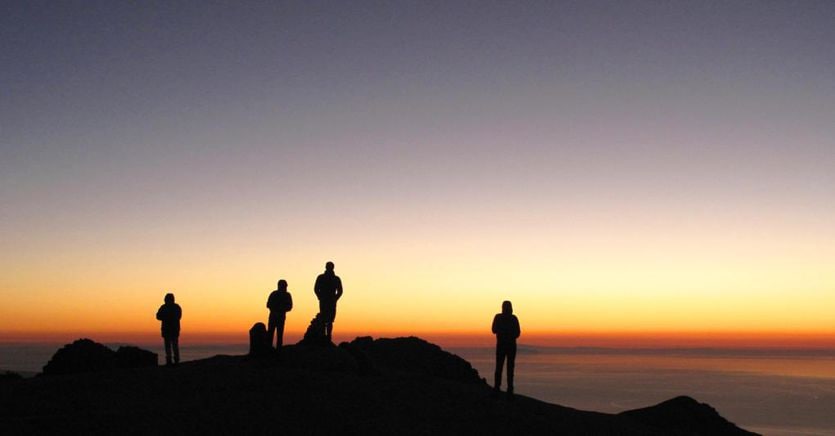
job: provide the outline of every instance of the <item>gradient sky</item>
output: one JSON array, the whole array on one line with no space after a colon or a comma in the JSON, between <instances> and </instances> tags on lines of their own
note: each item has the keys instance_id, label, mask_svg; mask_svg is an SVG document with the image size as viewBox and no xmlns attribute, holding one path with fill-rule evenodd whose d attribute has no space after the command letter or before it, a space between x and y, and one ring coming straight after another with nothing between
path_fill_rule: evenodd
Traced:
<instances>
[{"instance_id":1,"label":"gradient sky","mask_svg":"<svg viewBox=\"0 0 835 436\"><path fill-rule=\"evenodd\" d=\"M266 319L265 299L278 278L287 278L296 303L287 330L302 331L317 310L311 285L327 260L333 260L347 290L339 308L336 332L485 332L504 298L512 300L525 332L835 332L835 1L569 2L93 2L2 2L0 12L0 329L6 337L54 332L157 332L153 316L166 290L174 292L184 310L184 332L245 332L253 322Z\"/></svg>"}]
</instances>

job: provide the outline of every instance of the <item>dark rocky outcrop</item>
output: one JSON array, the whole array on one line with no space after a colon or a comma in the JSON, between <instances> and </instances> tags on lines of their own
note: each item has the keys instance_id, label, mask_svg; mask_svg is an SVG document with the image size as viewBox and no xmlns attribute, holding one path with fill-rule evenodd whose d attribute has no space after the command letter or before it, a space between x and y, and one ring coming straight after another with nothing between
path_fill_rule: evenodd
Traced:
<instances>
[{"instance_id":1,"label":"dark rocky outcrop","mask_svg":"<svg viewBox=\"0 0 835 436\"><path fill-rule=\"evenodd\" d=\"M326 326L322 319L321 314L317 313L310 323L302 339L298 344L305 346L329 346L334 344L326 337Z\"/></svg>"},{"instance_id":2,"label":"dark rocky outcrop","mask_svg":"<svg viewBox=\"0 0 835 436\"><path fill-rule=\"evenodd\" d=\"M120 346L115 353L114 368L137 368L157 366L158 362L158 356L156 353L133 346Z\"/></svg>"},{"instance_id":3,"label":"dark rocky outcrop","mask_svg":"<svg viewBox=\"0 0 835 436\"><path fill-rule=\"evenodd\" d=\"M280 357L282 366L322 371L345 372L357 375L360 371L357 361L352 355L345 350L334 345L328 341L327 343L322 343L314 345L306 344L301 342L294 345L285 346L282 350Z\"/></svg>"},{"instance_id":4,"label":"dark rocky outcrop","mask_svg":"<svg viewBox=\"0 0 835 436\"><path fill-rule=\"evenodd\" d=\"M647 408L616 414L584 411L547 403L518 394L511 400L496 396L466 361L418 338L375 339L364 337L335 346L287 345L280 359L254 359L247 356L220 356L184 363L175 368L146 368L133 370L87 372L59 377L39 377L0 384L0 426L6 434L269 434L298 435L323 434L366 435L389 434L406 435L488 435L511 434L538 435L699 436L736 436L751 435L724 419L709 406L684 396ZM88 340L65 346L50 363L83 361L78 355L109 355L106 347Z\"/></svg>"},{"instance_id":5,"label":"dark rocky outcrop","mask_svg":"<svg viewBox=\"0 0 835 436\"><path fill-rule=\"evenodd\" d=\"M382 374L380 368L363 349L363 346L358 346L357 342L373 342L373 338L369 337L360 337L351 342L343 342L339 344L339 348L350 355L351 355L357 366L358 373L363 376L373 376Z\"/></svg>"},{"instance_id":6,"label":"dark rocky outcrop","mask_svg":"<svg viewBox=\"0 0 835 436\"><path fill-rule=\"evenodd\" d=\"M85 338L77 340L70 344L66 345L57 351L43 368L42 375L56 375L76 373L100 371L112 368L115 352L104 345Z\"/></svg>"},{"instance_id":7,"label":"dark rocky outcrop","mask_svg":"<svg viewBox=\"0 0 835 436\"><path fill-rule=\"evenodd\" d=\"M416 337L390 338L383 338L375 340L371 337L360 337L349 343L339 344L354 355L364 372L369 373L376 373L379 367L383 367L468 383L485 383L470 363L456 355L445 351L438 346Z\"/></svg>"},{"instance_id":8,"label":"dark rocky outcrop","mask_svg":"<svg viewBox=\"0 0 835 436\"><path fill-rule=\"evenodd\" d=\"M43 369L42 375L56 375L102 371L123 368L135 368L157 366L157 354L137 347L129 346L120 347L116 352L104 345L85 338L66 345L57 351Z\"/></svg>"},{"instance_id":9,"label":"dark rocky outcrop","mask_svg":"<svg viewBox=\"0 0 835 436\"><path fill-rule=\"evenodd\" d=\"M662 429L671 433L683 433L711 435L737 435L742 436L755 434L738 427L724 418L713 408L707 404L698 402L692 398L685 396L680 396L650 407L623 412L619 415L630 418L652 427Z\"/></svg>"}]
</instances>

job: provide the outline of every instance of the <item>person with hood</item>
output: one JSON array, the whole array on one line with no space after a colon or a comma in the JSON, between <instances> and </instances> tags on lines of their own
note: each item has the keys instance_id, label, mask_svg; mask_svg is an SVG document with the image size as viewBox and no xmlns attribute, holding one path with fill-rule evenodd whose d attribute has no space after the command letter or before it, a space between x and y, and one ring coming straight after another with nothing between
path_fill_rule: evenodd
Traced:
<instances>
[{"instance_id":1,"label":"person with hood","mask_svg":"<svg viewBox=\"0 0 835 436\"><path fill-rule=\"evenodd\" d=\"M180 361L178 340L180 331L180 320L182 316L182 311L180 306L175 303L175 298L173 293L167 293L164 298L164 304L157 310L156 319L161 321L161 332L164 342L166 357L166 366L172 365L172 353L173 355L173 364L177 365Z\"/></svg>"},{"instance_id":2,"label":"person with hood","mask_svg":"<svg viewBox=\"0 0 835 436\"><path fill-rule=\"evenodd\" d=\"M496 365L494 383L494 389L496 393L500 392L503 368L505 360L507 361L507 394L512 396L514 390L513 383L514 379L515 359L517 347L516 340L520 335L520 327L518 319L513 313L512 304L510 301L504 301L502 305L502 312L495 315L492 325L492 333L496 335L497 340L496 353Z\"/></svg>"},{"instance_id":3,"label":"person with hood","mask_svg":"<svg viewBox=\"0 0 835 436\"><path fill-rule=\"evenodd\" d=\"M332 340L333 323L335 319L337 301L341 298L343 291L341 280L334 272L334 263L329 261L326 264L326 268L325 272L317 277L314 287L314 291L319 301L320 315L325 325L325 333L328 340Z\"/></svg>"},{"instance_id":4,"label":"person with hood","mask_svg":"<svg viewBox=\"0 0 835 436\"><path fill-rule=\"evenodd\" d=\"M291 294L287 291L288 285L286 280L281 279L277 283L277 289L269 295L266 307L270 310L267 329L270 347L272 347L273 339L274 335L277 336L275 348L279 352L283 344L283 336L286 318L286 313L294 308Z\"/></svg>"}]
</instances>

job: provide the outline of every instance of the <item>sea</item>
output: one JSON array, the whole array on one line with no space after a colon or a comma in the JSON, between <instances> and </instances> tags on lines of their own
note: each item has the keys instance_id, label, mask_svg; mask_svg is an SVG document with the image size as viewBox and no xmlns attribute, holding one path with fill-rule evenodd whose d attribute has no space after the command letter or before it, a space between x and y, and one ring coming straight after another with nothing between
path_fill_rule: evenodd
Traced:
<instances>
[{"instance_id":1,"label":"sea","mask_svg":"<svg viewBox=\"0 0 835 436\"><path fill-rule=\"evenodd\" d=\"M835 435L835 350L725 349L624 349L602 348L557 348L520 345L516 362L515 392L545 401L579 409L613 413L652 405L677 396L686 395L711 405L724 417L748 430L772 436ZM0 370L12 370L29 377L38 372L60 345L44 343L0 343ZM243 354L248 350L245 343L182 345L181 354L184 361L203 358L219 354ZM495 361L493 349L460 347L446 349L466 359L491 383ZM144 347L163 355L160 344L140 344ZM109 343L114 348L122 344Z\"/></svg>"}]
</instances>

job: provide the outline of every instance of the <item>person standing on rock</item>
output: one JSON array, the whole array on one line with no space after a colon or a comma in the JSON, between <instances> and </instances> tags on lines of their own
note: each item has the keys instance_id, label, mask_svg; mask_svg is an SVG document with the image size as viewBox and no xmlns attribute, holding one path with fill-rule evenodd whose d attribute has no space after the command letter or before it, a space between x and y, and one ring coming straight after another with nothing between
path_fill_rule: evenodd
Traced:
<instances>
[{"instance_id":1,"label":"person standing on rock","mask_svg":"<svg viewBox=\"0 0 835 436\"><path fill-rule=\"evenodd\" d=\"M166 356L166 366L172 365L172 353L173 355L173 364L178 364L180 359L178 341L180 330L180 320L182 316L182 311L180 306L175 303L175 296L171 293L167 293L164 298L164 304L157 310L156 319L161 321L161 333L164 340L164 344Z\"/></svg>"},{"instance_id":2,"label":"person standing on rock","mask_svg":"<svg viewBox=\"0 0 835 436\"><path fill-rule=\"evenodd\" d=\"M283 344L283 339L286 317L286 313L293 309L292 295L287 291L288 283L282 279L277 282L277 289L270 294L266 305L270 311L268 323L268 335L270 347L272 347L274 333L277 336L275 348L279 352Z\"/></svg>"},{"instance_id":3,"label":"person standing on rock","mask_svg":"<svg viewBox=\"0 0 835 436\"><path fill-rule=\"evenodd\" d=\"M325 272L317 277L314 287L314 291L319 301L319 311L323 323L325 323L325 333L328 340L332 340L333 323L335 319L337 302L342 295L343 291L341 280L334 272L334 263L329 261L325 264Z\"/></svg>"},{"instance_id":4,"label":"person standing on rock","mask_svg":"<svg viewBox=\"0 0 835 436\"><path fill-rule=\"evenodd\" d=\"M502 305L502 312L495 315L492 325L492 331L496 336L497 340L496 353L496 363L494 383L494 389L496 393L500 392L502 373L505 360L507 361L507 391L508 395L513 395L515 359L517 349L516 340L520 335L520 327L518 319L513 313L512 304L510 301L504 301Z\"/></svg>"}]
</instances>

